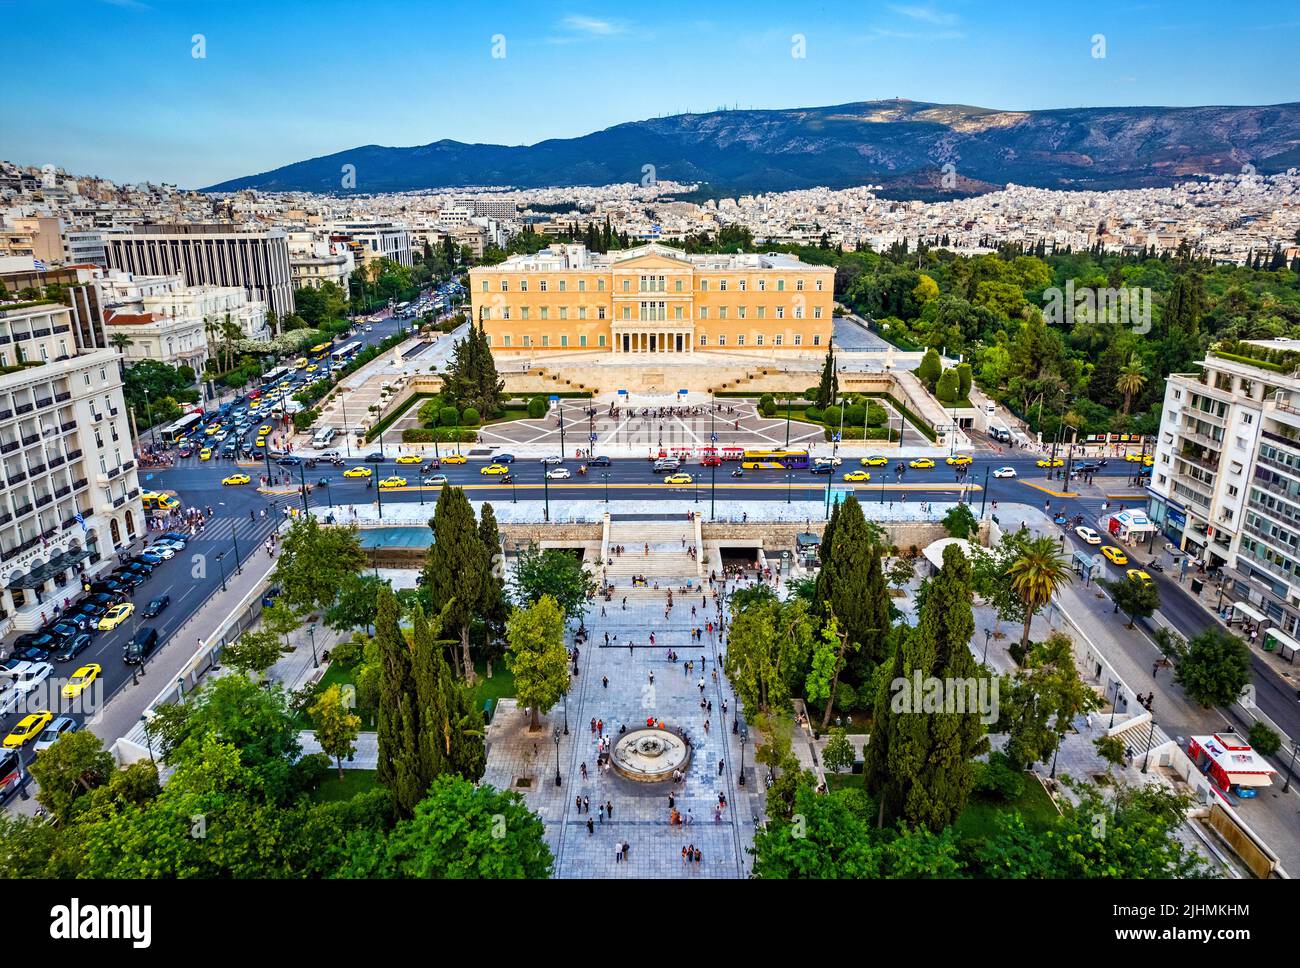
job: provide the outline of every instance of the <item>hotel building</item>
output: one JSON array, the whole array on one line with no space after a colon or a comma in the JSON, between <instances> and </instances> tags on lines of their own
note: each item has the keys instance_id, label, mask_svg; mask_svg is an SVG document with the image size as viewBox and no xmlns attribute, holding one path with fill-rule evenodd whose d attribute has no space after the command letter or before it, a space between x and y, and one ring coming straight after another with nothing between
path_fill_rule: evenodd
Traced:
<instances>
[{"instance_id":1,"label":"hotel building","mask_svg":"<svg viewBox=\"0 0 1300 968\"><path fill-rule=\"evenodd\" d=\"M129 433L117 352L103 349L79 350L71 307L40 303L10 310L0 304L0 531L0 634L14 627L28 631L41 625L41 613L52 616L53 603L81 594L76 572L105 560L144 531L139 485Z\"/></svg>"},{"instance_id":2,"label":"hotel building","mask_svg":"<svg viewBox=\"0 0 1300 968\"><path fill-rule=\"evenodd\" d=\"M494 351L598 351L627 356L735 352L762 356L822 352L832 339L834 267L811 265L787 254L688 254L668 246L651 244L606 254L591 252L582 244L555 244L536 254L513 256L498 265L475 267L470 272L473 318L481 322Z\"/></svg>"},{"instance_id":3,"label":"hotel building","mask_svg":"<svg viewBox=\"0 0 1300 968\"><path fill-rule=\"evenodd\" d=\"M1210 352L1197 374L1173 374L1168 380L1151 484L1150 516L1168 539L1211 567L1223 568L1225 602L1233 602L1238 615L1272 627L1269 631L1287 649L1300 635L1300 340L1259 340L1240 343L1231 354Z\"/></svg>"}]
</instances>

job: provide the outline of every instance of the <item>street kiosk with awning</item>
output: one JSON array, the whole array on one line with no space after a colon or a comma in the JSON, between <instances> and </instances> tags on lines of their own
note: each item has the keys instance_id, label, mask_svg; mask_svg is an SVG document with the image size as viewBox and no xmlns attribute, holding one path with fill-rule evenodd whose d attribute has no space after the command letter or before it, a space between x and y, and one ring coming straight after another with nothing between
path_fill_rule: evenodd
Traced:
<instances>
[{"instance_id":1,"label":"street kiosk with awning","mask_svg":"<svg viewBox=\"0 0 1300 968\"><path fill-rule=\"evenodd\" d=\"M1233 618L1229 623L1230 626L1233 621L1243 621L1249 620L1257 625L1261 625L1267 621L1266 616L1248 603L1243 601L1236 601L1232 603Z\"/></svg>"},{"instance_id":2,"label":"street kiosk with awning","mask_svg":"<svg viewBox=\"0 0 1300 968\"><path fill-rule=\"evenodd\" d=\"M1189 755L1198 768L1220 789L1244 798L1256 797L1256 788L1270 786L1277 771L1236 732L1222 732L1206 736L1192 736L1189 748Z\"/></svg>"},{"instance_id":3,"label":"street kiosk with awning","mask_svg":"<svg viewBox=\"0 0 1300 968\"><path fill-rule=\"evenodd\" d=\"M1263 647L1264 651L1272 652L1275 645L1279 649L1279 654L1289 662L1293 662L1296 654L1300 649L1300 642L1276 628L1270 628L1263 633Z\"/></svg>"}]
</instances>

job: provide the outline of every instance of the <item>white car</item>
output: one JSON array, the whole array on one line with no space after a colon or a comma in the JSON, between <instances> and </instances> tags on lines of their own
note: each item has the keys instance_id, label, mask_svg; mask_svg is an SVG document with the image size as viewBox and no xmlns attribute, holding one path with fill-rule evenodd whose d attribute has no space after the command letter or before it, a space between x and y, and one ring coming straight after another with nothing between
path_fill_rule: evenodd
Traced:
<instances>
[{"instance_id":1,"label":"white car","mask_svg":"<svg viewBox=\"0 0 1300 968\"><path fill-rule=\"evenodd\" d=\"M1094 530L1088 527L1080 525L1074 529L1076 534L1081 540L1090 545L1097 545L1101 544L1102 540L1101 536Z\"/></svg>"},{"instance_id":2,"label":"white car","mask_svg":"<svg viewBox=\"0 0 1300 968\"><path fill-rule=\"evenodd\" d=\"M571 476L569 469L562 467L558 467L550 469L546 473L547 479L569 479Z\"/></svg>"},{"instance_id":3,"label":"white car","mask_svg":"<svg viewBox=\"0 0 1300 968\"><path fill-rule=\"evenodd\" d=\"M563 457L558 455L551 455L541 459L540 462L545 465L557 465L563 463Z\"/></svg>"},{"instance_id":4,"label":"white car","mask_svg":"<svg viewBox=\"0 0 1300 968\"><path fill-rule=\"evenodd\" d=\"M149 546L145 549L146 553L155 555L165 560L169 560L174 557L178 550L176 546L170 542L158 542L153 545Z\"/></svg>"},{"instance_id":5,"label":"white car","mask_svg":"<svg viewBox=\"0 0 1300 968\"><path fill-rule=\"evenodd\" d=\"M5 673L5 679L9 682L11 690L18 696L23 696L32 692L52 674L54 667L50 662L20 662Z\"/></svg>"},{"instance_id":6,"label":"white car","mask_svg":"<svg viewBox=\"0 0 1300 968\"><path fill-rule=\"evenodd\" d=\"M1015 478L1017 475L1016 470L1012 467L1008 466L998 468L993 471L993 476L996 478Z\"/></svg>"},{"instance_id":7,"label":"white car","mask_svg":"<svg viewBox=\"0 0 1300 968\"><path fill-rule=\"evenodd\" d=\"M837 467L842 464L842 458L837 456L814 457L814 465L819 466L832 466Z\"/></svg>"}]
</instances>

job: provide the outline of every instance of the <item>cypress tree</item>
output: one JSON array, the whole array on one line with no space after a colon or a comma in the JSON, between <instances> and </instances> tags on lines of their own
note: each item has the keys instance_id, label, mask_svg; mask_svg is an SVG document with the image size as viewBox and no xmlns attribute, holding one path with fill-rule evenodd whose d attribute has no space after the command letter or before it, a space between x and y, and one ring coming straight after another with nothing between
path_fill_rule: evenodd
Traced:
<instances>
[{"instance_id":1,"label":"cypress tree","mask_svg":"<svg viewBox=\"0 0 1300 968\"><path fill-rule=\"evenodd\" d=\"M390 588L385 586L380 589L377 600L376 635L381 664L379 688L377 781L391 792L400 815L410 817L427 790L427 785L422 786L415 688L412 675L411 652L400 626L397 601Z\"/></svg>"},{"instance_id":2,"label":"cypress tree","mask_svg":"<svg viewBox=\"0 0 1300 968\"><path fill-rule=\"evenodd\" d=\"M953 680L974 680L978 672L968 644L974 632L970 564L957 546L951 546L945 550L942 570L930 583L917 624L896 654L891 680L882 680L876 697L872 737L866 749L864 783L878 800L881 824L897 820L937 832L953 824L963 811L973 784L972 760L989 746L979 710L956 711ZM939 711L926 710L922 704L936 680L941 686ZM923 695L914 694L915 674L921 677ZM902 702L895 705L896 685Z\"/></svg>"},{"instance_id":3,"label":"cypress tree","mask_svg":"<svg viewBox=\"0 0 1300 968\"><path fill-rule=\"evenodd\" d=\"M889 627L888 605L880 562L880 549L871 539L861 506L854 495L850 495L842 502L834 531L829 572L826 584L831 610L856 651L873 665L883 658L884 643Z\"/></svg>"},{"instance_id":4,"label":"cypress tree","mask_svg":"<svg viewBox=\"0 0 1300 968\"><path fill-rule=\"evenodd\" d=\"M412 613L413 633L412 676L416 699L418 750L418 776L422 789L427 790L435 778L446 771L446 761L439 725L444 720L443 699L440 677L450 677L450 671L439 650L435 633L421 607L417 605Z\"/></svg>"},{"instance_id":5,"label":"cypress tree","mask_svg":"<svg viewBox=\"0 0 1300 968\"><path fill-rule=\"evenodd\" d=\"M834 404L838 394L838 380L834 365L833 346L828 348L819 385L814 403L819 409L823 409Z\"/></svg>"},{"instance_id":6,"label":"cypress tree","mask_svg":"<svg viewBox=\"0 0 1300 968\"><path fill-rule=\"evenodd\" d=\"M485 551L477 533L477 524L472 507L460 487L443 487L430 524L434 534L433 543L428 550L424 570L424 583L435 608L445 609L445 631L459 636L463 677L473 684L475 675L469 642L469 631L474 611L482 596L482 588L488 568Z\"/></svg>"},{"instance_id":7,"label":"cypress tree","mask_svg":"<svg viewBox=\"0 0 1300 968\"><path fill-rule=\"evenodd\" d=\"M498 646L503 642L509 607L505 592L504 568L502 564L502 550L497 522L492 504L484 503L481 508L478 535L482 545L487 564L478 610L478 615L484 625L486 670L488 677L492 677L492 661Z\"/></svg>"}]
</instances>

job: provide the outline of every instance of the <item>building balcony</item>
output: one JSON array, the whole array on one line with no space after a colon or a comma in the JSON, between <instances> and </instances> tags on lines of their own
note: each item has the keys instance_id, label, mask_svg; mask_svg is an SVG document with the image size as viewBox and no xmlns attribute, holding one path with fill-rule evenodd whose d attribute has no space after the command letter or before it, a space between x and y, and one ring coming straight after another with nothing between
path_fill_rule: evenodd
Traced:
<instances>
[{"instance_id":1,"label":"building balcony","mask_svg":"<svg viewBox=\"0 0 1300 968\"><path fill-rule=\"evenodd\" d=\"M72 489L71 485L63 485L54 491L55 496L61 498L71 493Z\"/></svg>"},{"instance_id":2,"label":"building balcony","mask_svg":"<svg viewBox=\"0 0 1300 968\"><path fill-rule=\"evenodd\" d=\"M34 503L29 502L13 508L15 517L21 517L32 511L34 508Z\"/></svg>"},{"instance_id":3,"label":"building balcony","mask_svg":"<svg viewBox=\"0 0 1300 968\"><path fill-rule=\"evenodd\" d=\"M8 482L11 486L24 480L26 480L28 475L22 471L18 471L8 475Z\"/></svg>"},{"instance_id":4,"label":"building balcony","mask_svg":"<svg viewBox=\"0 0 1300 968\"><path fill-rule=\"evenodd\" d=\"M76 429L76 421L68 421L60 424L60 430L63 432L70 432Z\"/></svg>"},{"instance_id":5,"label":"building balcony","mask_svg":"<svg viewBox=\"0 0 1300 968\"><path fill-rule=\"evenodd\" d=\"M67 459L71 461L75 460L81 457L83 452L79 449L72 449L67 454Z\"/></svg>"},{"instance_id":6,"label":"building balcony","mask_svg":"<svg viewBox=\"0 0 1300 968\"><path fill-rule=\"evenodd\" d=\"M37 496L34 503L36 507L43 507L49 504L53 499L53 494L49 493Z\"/></svg>"},{"instance_id":7,"label":"building balcony","mask_svg":"<svg viewBox=\"0 0 1300 968\"><path fill-rule=\"evenodd\" d=\"M35 464L33 465L29 465L28 472L31 475L37 475L42 473L46 470L47 466L46 464Z\"/></svg>"},{"instance_id":8,"label":"building balcony","mask_svg":"<svg viewBox=\"0 0 1300 968\"><path fill-rule=\"evenodd\" d=\"M40 398L35 401L37 408L44 408L50 406L53 402L53 397L47 397L45 398Z\"/></svg>"},{"instance_id":9,"label":"building balcony","mask_svg":"<svg viewBox=\"0 0 1300 968\"><path fill-rule=\"evenodd\" d=\"M69 401L73 395L69 392L65 391L64 392L56 393L54 397L55 401L60 403Z\"/></svg>"},{"instance_id":10,"label":"building balcony","mask_svg":"<svg viewBox=\"0 0 1300 968\"><path fill-rule=\"evenodd\" d=\"M89 481L85 478L77 479L73 484L73 490L79 491L89 486Z\"/></svg>"},{"instance_id":11,"label":"building balcony","mask_svg":"<svg viewBox=\"0 0 1300 968\"><path fill-rule=\"evenodd\" d=\"M22 445L27 446L32 445L40 440L40 436L37 434L30 434L28 435L24 435L21 439Z\"/></svg>"},{"instance_id":12,"label":"building balcony","mask_svg":"<svg viewBox=\"0 0 1300 968\"><path fill-rule=\"evenodd\" d=\"M10 453L18 449L22 444L16 440L11 442L0 443L0 453Z\"/></svg>"},{"instance_id":13,"label":"building balcony","mask_svg":"<svg viewBox=\"0 0 1300 968\"><path fill-rule=\"evenodd\" d=\"M33 404L29 403L24 404L15 405L15 413L19 415L31 412L35 409Z\"/></svg>"}]
</instances>

